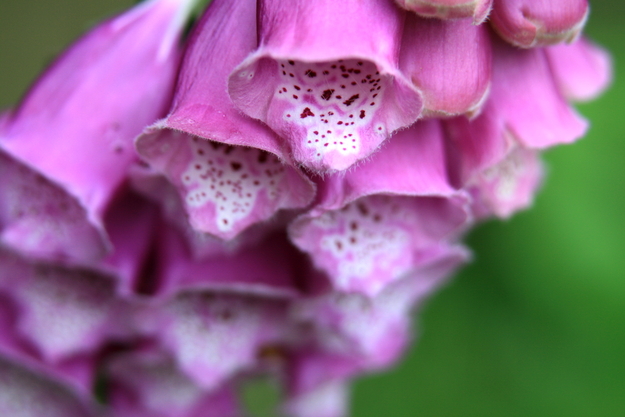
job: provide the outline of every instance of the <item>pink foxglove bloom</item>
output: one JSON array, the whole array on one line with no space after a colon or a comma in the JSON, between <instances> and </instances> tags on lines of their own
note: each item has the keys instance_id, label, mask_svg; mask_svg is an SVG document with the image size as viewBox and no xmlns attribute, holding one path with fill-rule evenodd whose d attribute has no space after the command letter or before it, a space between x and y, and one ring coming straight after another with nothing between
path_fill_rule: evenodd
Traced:
<instances>
[{"instance_id":1,"label":"pink foxglove bloom","mask_svg":"<svg viewBox=\"0 0 625 417\"><path fill-rule=\"evenodd\" d=\"M152 167L165 175L176 188L183 202L193 228L229 240L251 225L268 219L280 209L304 208L314 197L314 186L303 173L290 164L290 156L286 153L279 137L266 126L240 113L232 104L227 94L227 76L255 47L255 9L252 1L229 2L217 0L198 24L195 32L189 41L189 46L182 66L172 109L167 117L153 125L137 142L137 151Z\"/></svg>"},{"instance_id":2,"label":"pink foxglove bloom","mask_svg":"<svg viewBox=\"0 0 625 417\"><path fill-rule=\"evenodd\" d=\"M2 235L3 242L27 254L55 260L66 260L82 263L93 261L107 252L109 244L102 222L103 215L114 194L124 179L128 168L137 158L132 146L132 140L142 129L166 111L177 69L179 55L178 40L184 25L189 0L152 0L98 26L63 53L35 84L19 105L9 116L0 134L0 151L16 162L3 177L2 200L7 212Z\"/></svg>"},{"instance_id":3,"label":"pink foxglove bloom","mask_svg":"<svg viewBox=\"0 0 625 417\"><path fill-rule=\"evenodd\" d=\"M413 340L412 314L471 256L460 240L476 220L507 217L531 205L543 179L542 150L582 138L589 125L568 102L594 98L611 82L609 55L579 34L589 11L586 0L346 0L342 1L214 0L196 21L190 21L196 0L149 0L91 30L55 61L12 112L0 114L0 414L23 416L216 417L242 417L239 388L252 378L275 379L282 390L278 413L291 417L343 417L348 415L350 384L355 377L394 366Z\"/></svg>"},{"instance_id":4,"label":"pink foxglove bloom","mask_svg":"<svg viewBox=\"0 0 625 417\"><path fill-rule=\"evenodd\" d=\"M279 0L261 0L259 4L258 49L244 60L229 78L229 93L234 103L246 114L265 123L283 137L293 157L298 163L317 171L330 171L343 170L369 155L396 130L409 126L419 117L422 107L421 93L399 72L398 58L405 15L386 0L344 1L321 0L314 3L302 0L285 3Z\"/></svg>"}]
</instances>

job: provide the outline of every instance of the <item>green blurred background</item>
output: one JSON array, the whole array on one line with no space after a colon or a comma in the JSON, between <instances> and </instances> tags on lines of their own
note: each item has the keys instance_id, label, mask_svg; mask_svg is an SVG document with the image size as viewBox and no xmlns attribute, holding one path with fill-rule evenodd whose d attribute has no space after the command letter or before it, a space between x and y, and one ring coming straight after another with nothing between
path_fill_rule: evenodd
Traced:
<instances>
[{"instance_id":1,"label":"green blurred background","mask_svg":"<svg viewBox=\"0 0 625 417\"><path fill-rule=\"evenodd\" d=\"M593 124L586 138L571 146L562 146L547 153L548 178L533 208L505 222L493 221L476 229L467 239L475 254L475 260L425 306L418 324L419 339L399 366L385 374L366 377L357 382L353 393L353 417L411 417L422 416L461 417L518 416L625 416L625 114L625 85L621 63L625 55L625 3L619 1L595 0L586 33L613 53L615 65L615 81L611 89L598 100L578 108ZM0 0L0 109L15 103L36 75L65 45L97 21L134 3L130 0Z\"/></svg>"}]
</instances>

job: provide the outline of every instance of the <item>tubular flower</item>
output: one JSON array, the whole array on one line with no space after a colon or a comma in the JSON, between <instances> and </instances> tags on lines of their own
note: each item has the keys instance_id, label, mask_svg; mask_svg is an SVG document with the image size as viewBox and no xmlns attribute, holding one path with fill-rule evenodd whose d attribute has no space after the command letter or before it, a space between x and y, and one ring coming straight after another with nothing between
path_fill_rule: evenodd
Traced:
<instances>
[{"instance_id":1,"label":"tubular flower","mask_svg":"<svg viewBox=\"0 0 625 417\"><path fill-rule=\"evenodd\" d=\"M412 314L472 256L460 240L474 223L494 216L505 218L530 205L543 179L542 149L579 140L589 125L568 103L596 97L611 81L609 54L579 35L589 10L585 0L534 1L514 0L350 0L342 1L214 0L195 22L191 16L195 0L150 0L95 28L63 53L12 112L0 113L0 415L88 417L98 415L160 417L241 417L238 391L248 380L262 377L276 380L282 392L278 413L291 417L340 417L348 414L350 381L364 373L380 371L396 363L413 338Z\"/></svg>"}]
</instances>

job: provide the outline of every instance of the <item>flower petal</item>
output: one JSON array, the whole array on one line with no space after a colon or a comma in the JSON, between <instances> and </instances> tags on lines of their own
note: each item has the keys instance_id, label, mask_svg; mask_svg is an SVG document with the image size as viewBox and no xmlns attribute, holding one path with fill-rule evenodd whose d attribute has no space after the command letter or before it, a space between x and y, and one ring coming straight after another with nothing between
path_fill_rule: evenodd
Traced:
<instances>
[{"instance_id":1,"label":"flower petal","mask_svg":"<svg viewBox=\"0 0 625 417\"><path fill-rule=\"evenodd\" d=\"M571 42L578 36L585 24L588 14L588 0L495 0L490 21L499 35L514 45L525 48L555 44L564 41Z\"/></svg>"},{"instance_id":2,"label":"flower petal","mask_svg":"<svg viewBox=\"0 0 625 417\"><path fill-rule=\"evenodd\" d=\"M107 375L112 381L112 389L108 396L115 416L152 417L237 417L241 415L232 391L232 387L226 386L222 387L215 392L207 392L203 390L179 370L174 361L162 352L154 351L137 350L123 355L114 357L107 362Z\"/></svg>"},{"instance_id":3,"label":"flower petal","mask_svg":"<svg viewBox=\"0 0 625 417\"><path fill-rule=\"evenodd\" d=\"M611 59L608 53L603 49L586 39L581 38L571 45L558 45L544 49L546 54L556 82L562 95L570 100L585 101L593 99L606 89L612 80Z\"/></svg>"},{"instance_id":4,"label":"flower petal","mask_svg":"<svg viewBox=\"0 0 625 417\"><path fill-rule=\"evenodd\" d=\"M460 18L473 17L473 24L478 25L484 22L488 15L491 9L493 0L395 0L399 5L404 8L412 11L424 17L434 17L440 19L456 19Z\"/></svg>"},{"instance_id":5,"label":"flower petal","mask_svg":"<svg viewBox=\"0 0 625 417\"><path fill-rule=\"evenodd\" d=\"M6 360L0 356L0 414L8 416L31 417L82 417L93 416L96 414L91 412L82 400L78 398L67 388L44 376Z\"/></svg>"},{"instance_id":6,"label":"flower petal","mask_svg":"<svg viewBox=\"0 0 625 417\"><path fill-rule=\"evenodd\" d=\"M44 177L69 196L65 200L75 199L85 212L86 221L98 230L105 208L125 176L128 167L136 158L132 148L132 140L144 127L162 115L168 102L178 63L177 39L184 26L184 20L180 15L189 4L189 0L161 0L146 3L100 25L72 45L39 79L7 121L0 139L0 149L13 158ZM62 256L73 257L75 249L66 249ZM33 240L41 239L34 230ZM28 233L21 229L14 234ZM45 215L57 216L55 211ZM75 215L68 220L76 222Z\"/></svg>"},{"instance_id":7,"label":"flower petal","mask_svg":"<svg viewBox=\"0 0 625 417\"><path fill-rule=\"evenodd\" d=\"M370 296L376 295L388 284L420 264L429 249L443 239L449 238L467 222L466 202L461 198L413 197L374 195L357 200L338 210L318 211L314 214L302 216L290 226L291 240L302 250L310 254L316 267L327 273L335 289L346 292L360 292Z\"/></svg>"},{"instance_id":8,"label":"flower petal","mask_svg":"<svg viewBox=\"0 0 625 417\"><path fill-rule=\"evenodd\" d=\"M420 94L397 70L397 60L404 15L389 2L376 0L318 1L313 3L303 0L286 3L276 0L265 0L260 2L259 17L259 49L245 60L230 76L229 93L236 106L249 116L264 122L287 140L294 159L305 166L318 171L330 171L343 170L372 153L394 131L412 124L420 115L422 106Z\"/></svg>"},{"instance_id":9,"label":"flower petal","mask_svg":"<svg viewBox=\"0 0 625 417\"><path fill-rule=\"evenodd\" d=\"M487 104L499 119L506 131L514 138L527 147L540 149L559 144L572 142L580 138L586 132L587 124L566 102L560 94L554 81L543 49L520 50L499 41L494 43L495 47L491 95Z\"/></svg>"},{"instance_id":10,"label":"flower petal","mask_svg":"<svg viewBox=\"0 0 625 417\"><path fill-rule=\"evenodd\" d=\"M543 174L543 168L537 152L520 147L515 147L506 158L497 164L481 173L475 180L476 189L474 193L476 202L477 217L483 217L491 213L503 218L508 218L517 211L528 207L532 204L537 188L541 185Z\"/></svg>"},{"instance_id":11,"label":"flower petal","mask_svg":"<svg viewBox=\"0 0 625 417\"><path fill-rule=\"evenodd\" d=\"M136 142L138 152L153 168L162 173L174 184L183 201L193 227L199 231L210 233L225 239L231 239L249 226L267 219L281 209L301 208L309 204L314 195L314 186L301 171L282 162L290 160L288 154L283 154L281 141L269 128L243 115L232 105L226 91L228 74L254 48L240 28L250 31L254 28L254 6L245 2L217 1L212 3L191 39L182 67L172 110L166 118L147 130Z\"/></svg>"},{"instance_id":12,"label":"flower petal","mask_svg":"<svg viewBox=\"0 0 625 417\"><path fill-rule=\"evenodd\" d=\"M476 26L466 19L449 21L422 18L409 13L404 32L400 60L400 69L422 92L426 114L436 116L478 112L488 93L491 75L491 50L489 33L484 26Z\"/></svg>"},{"instance_id":13,"label":"flower petal","mask_svg":"<svg viewBox=\"0 0 625 417\"><path fill-rule=\"evenodd\" d=\"M200 386L207 390L215 388L238 371L251 368L255 363L258 349L262 346L274 342L282 336L285 308L283 301L240 296L231 294L215 294L204 292L188 292L180 295L164 306L146 310L140 318L144 331L154 334L167 350L173 354L183 372Z\"/></svg>"}]
</instances>

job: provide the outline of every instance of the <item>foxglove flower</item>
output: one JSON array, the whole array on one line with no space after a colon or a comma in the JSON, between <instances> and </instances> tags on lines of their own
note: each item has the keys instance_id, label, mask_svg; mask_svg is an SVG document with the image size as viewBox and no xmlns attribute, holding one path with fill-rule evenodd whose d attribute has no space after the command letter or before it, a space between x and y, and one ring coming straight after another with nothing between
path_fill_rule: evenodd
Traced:
<instances>
[{"instance_id":1,"label":"foxglove flower","mask_svg":"<svg viewBox=\"0 0 625 417\"><path fill-rule=\"evenodd\" d=\"M147 125L163 114L170 98L179 58L178 41L191 2L187 0L152 0L100 25L69 48L40 78L19 105L9 116L0 134L0 150L5 158L14 159L3 177L2 194L3 218L2 242L31 255L53 260L88 263L102 257L110 248L102 220L104 212L126 175L128 168L136 159L131 140Z\"/></svg>"},{"instance_id":2,"label":"foxglove flower","mask_svg":"<svg viewBox=\"0 0 625 417\"><path fill-rule=\"evenodd\" d=\"M255 5L249 1L228 2L216 0L198 25L190 41L180 74L173 106L167 118L158 122L137 140L137 151L153 168L165 174L178 191L194 228L229 240L252 224L266 220L281 208L303 208L312 200L314 191L312 183L295 167L288 165L288 154L284 153L279 137L264 125L241 114L234 108L227 95L227 76L234 68L255 46Z\"/></svg>"},{"instance_id":3,"label":"foxglove flower","mask_svg":"<svg viewBox=\"0 0 625 417\"><path fill-rule=\"evenodd\" d=\"M343 170L369 155L396 130L409 126L419 117L422 107L421 93L399 72L398 55L405 16L387 0L339 1L324 0L313 3L301 0L285 3L278 0L262 0L259 5L258 49L244 60L230 76L229 92L233 101L245 114L262 121L286 139L290 151L297 162L315 171L330 171Z\"/></svg>"}]
</instances>

